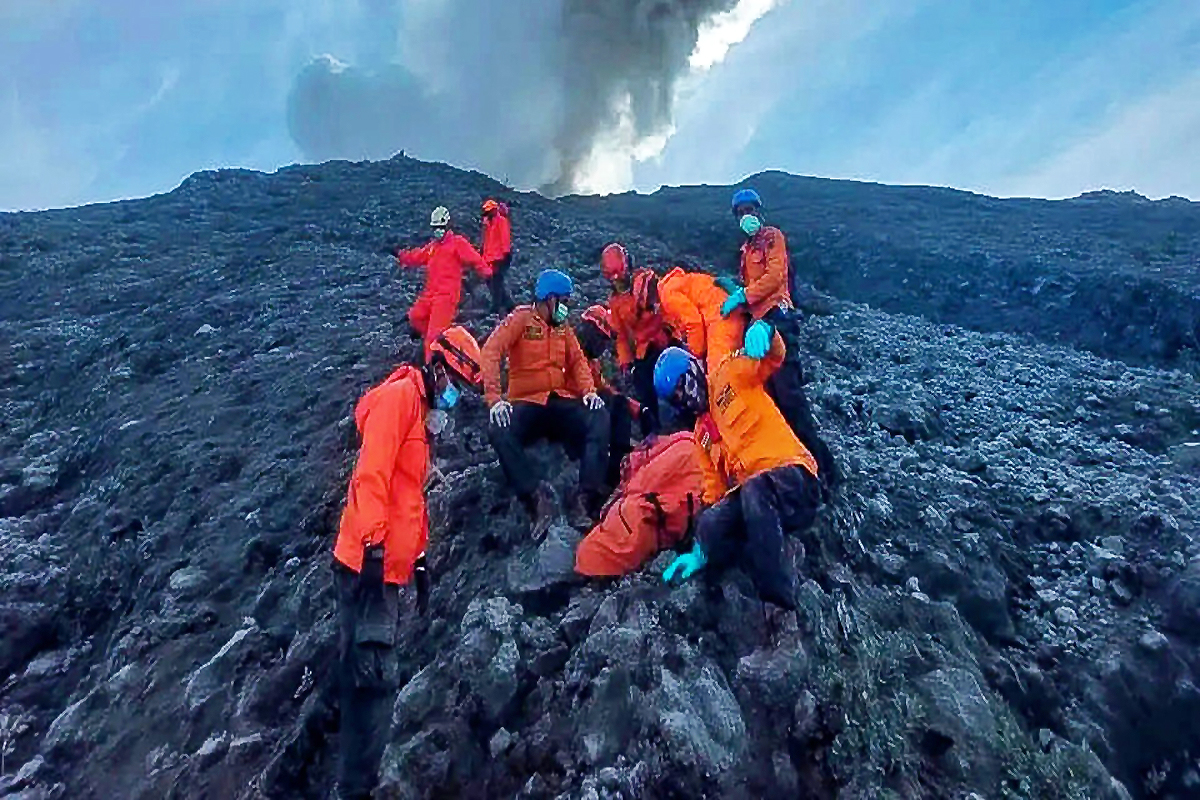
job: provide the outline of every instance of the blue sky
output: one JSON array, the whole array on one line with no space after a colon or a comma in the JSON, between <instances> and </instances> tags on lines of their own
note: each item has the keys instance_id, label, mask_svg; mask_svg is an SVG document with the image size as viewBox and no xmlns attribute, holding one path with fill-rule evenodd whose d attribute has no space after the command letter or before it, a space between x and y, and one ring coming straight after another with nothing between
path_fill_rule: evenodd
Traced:
<instances>
[{"instance_id":1,"label":"blue sky","mask_svg":"<svg viewBox=\"0 0 1200 800\"><path fill-rule=\"evenodd\" d=\"M1062 197L1097 188L1134 189L1155 198L1174 194L1200 199L1200 3L1193 0L872 0L742 0L768 10L718 64L684 74L675 85L671 126L598 136L589 187L610 190L696 182L729 182L763 169L895 183L948 185L992 194ZM289 127L289 103L302 85L301 72L320 56L336 79L356 77L366 93L357 105L319 106L320 115L344 117L343 137L375 125L369 138L339 145L373 157L394 149L476 168L531 186L546 178L546 158L572 94L558 75L566 62L548 0L246 0L0 0L0 209L44 208L168 191L195 169L241 165L266 170L313 156L295 142Z\"/></svg>"}]
</instances>

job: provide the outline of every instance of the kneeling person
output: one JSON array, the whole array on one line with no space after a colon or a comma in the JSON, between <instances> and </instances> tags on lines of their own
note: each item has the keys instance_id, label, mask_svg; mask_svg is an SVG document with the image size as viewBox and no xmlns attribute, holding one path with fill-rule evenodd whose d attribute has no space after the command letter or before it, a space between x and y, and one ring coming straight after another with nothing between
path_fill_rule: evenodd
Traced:
<instances>
[{"instance_id":1,"label":"kneeling person","mask_svg":"<svg viewBox=\"0 0 1200 800\"><path fill-rule=\"evenodd\" d=\"M604 501L609 432L608 414L595 388L589 366L571 327L566 325L569 310L566 302L574 289L570 277L554 269L541 272L535 287L535 304L517 307L489 337L482 350L484 393L490 408L489 437L507 478L533 520L535 539L544 534L554 516L553 491L536 473L524 449L542 439L562 444L570 457L580 461L580 483L571 522L582 527L590 527ZM501 372L504 361L508 366L507 395L502 391Z\"/></svg>"},{"instance_id":2,"label":"kneeling person","mask_svg":"<svg viewBox=\"0 0 1200 800\"><path fill-rule=\"evenodd\" d=\"M765 358L756 361L736 352L714 365L707 377L700 361L682 349L670 348L661 355L655 367L655 389L664 400L698 415L695 433L705 477L704 501L712 505L699 516L693 550L677 558L663 575L668 583L678 575L683 581L707 565L722 567L740 558L746 563L762 599L788 609L795 609L795 577L782 563L784 531L797 532L812 524L819 501L816 461L795 435L763 387L765 382L784 360L784 344L776 334Z\"/></svg>"}]
</instances>

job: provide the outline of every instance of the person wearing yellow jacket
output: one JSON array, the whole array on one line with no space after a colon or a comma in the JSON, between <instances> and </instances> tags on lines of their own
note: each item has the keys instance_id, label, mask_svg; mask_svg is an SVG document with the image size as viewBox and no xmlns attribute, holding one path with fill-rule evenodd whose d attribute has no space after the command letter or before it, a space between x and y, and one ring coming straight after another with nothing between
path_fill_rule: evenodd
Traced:
<instances>
[{"instance_id":1,"label":"person wearing yellow jacket","mask_svg":"<svg viewBox=\"0 0 1200 800\"><path fill-rule=\"evenodd\" d=\"M738 349L707 370L696 357L679 348L667 348L659 358L655 368L655 389L663 401L696 415L695 435L704 477L703 501L708 506L698 519L693 550L677 558L664 573L664 581L685 580L708 565L722 567L740 559L746 564L762 599L789 610L795 608L795 576L782 564L784 532L796 533L812 524L819 502L818 467L811 453L801 444L763 386L784 361L785 349L781 338L775 334L764 357L754 360Z\"/></svg>"},{"instance_id":2,"label":"person wearing yellow jacket","mask_svg":"<svg viewBox=\"0 0 1200 800\"><path fill-rule=\"evenodd\" d=\"M394 646L400 586L415 581L418 612L425 613L429 586L424 554L429 535L425 496L430 454L430 438L446 428L447 416L465 387L478 388L481 379L480 346L467 330L455 325L441 332L430 341L428 363L400 366L382 383L365 394L355 407L355 419L362 441L350 483L333 553L339 617L340 747L338 778L340 798L368 798L374 790L390 717L390 699L399 671Z\"/></svg>"}]
</instances>

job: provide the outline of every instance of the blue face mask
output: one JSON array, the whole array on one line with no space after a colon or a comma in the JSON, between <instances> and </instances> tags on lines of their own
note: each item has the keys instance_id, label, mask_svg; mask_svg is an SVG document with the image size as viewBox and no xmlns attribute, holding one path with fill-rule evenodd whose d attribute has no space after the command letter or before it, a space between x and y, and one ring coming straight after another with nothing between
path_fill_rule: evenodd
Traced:
<instances>
[{"instance_id":1,"label":"blue face mask","mask_svg":"<svg viewBox=\"0 0 1200 800\"><path fill-rule=\"evenodd\" d=\"M762 222L755 214L747 214L740 217L739 225L742 231L748 236L752 237L762 228Z\"/></svg>"},{"instance_id":2,"label":"blue face mask","mask_svg":"<svg viewBox=\"0 0 1200 800\"><path fill-rule=\"evenodd\" d=\"M437 402L438 408L445 410L452 409L458 401L461 395L460 391L451 381L442 392Z\"/></svg>"}]
</instances>

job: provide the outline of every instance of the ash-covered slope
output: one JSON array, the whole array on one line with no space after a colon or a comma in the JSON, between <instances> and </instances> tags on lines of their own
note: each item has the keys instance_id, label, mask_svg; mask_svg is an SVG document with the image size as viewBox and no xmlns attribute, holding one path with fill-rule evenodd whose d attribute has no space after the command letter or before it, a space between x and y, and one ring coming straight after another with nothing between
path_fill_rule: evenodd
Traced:
<instances>
[{"instance_id":1,"label":"ash-covered slope","mask_svg":"<svg viewBox=\"0 0 1200 800\"><path fill-rule=\"evenodd\" d=\"M484 438L482 406L469 406L436 455L448 480L431 495L433 596L427 620L406 612L401 624L403 679L385 764L386 797L969 797L1122 797L1179 797L1199 792L1200 549L1195 541L1200 394L1191 374L1161 368L1165 354L1122 352L1142 367L1099 359L1083 334L1062 346L948 325L937 294L899 276L911 266L937 287L973 279L968 304L995 316L959 321L996 329L1040 281L1108 275L1181 293L1187 279L1125 261L1110 270L1037 263L1045 242L1071 241L1116 219L1106 253L1176 230L1177 251L1196 253L1194 207L1117 198L1050 204L767 176L759 184L793 234L798 264L824 264L818 282L868 266L873 277L835 285L844 296L808 298L813 405L847 477L836 499L790 556L806 577L800 612L770 625L739 575L668 591L655 568L612 584L564 584L536 567L561 554L563 531L535 552ZM0 218L0 725L6 753L0 792L22 797L326 797L337 746L329 551L356 443L350 412L360 392L384 376L406 345L403 317L418 278L394 272L388 246L422 239L431 206L445 202L472 235L479 200L502 187L481 176L400 158L387 163L199 174L169 195L128 203ZM590 300L602 299L593 258L605 241L620 237L644 260L728 262L726 190L691 189L606 200L515 197L518 290L546 265L575 273ZM1005 257L1009 279L990 278L963 256L975 240ZM482 293L465 304L466 323L479 335L491 330ZM1122 298L1135 338L1160 335ZM791 184L837 196L801 207ZM928 317L888 315L860 301L923 312ZM992 204L983 236L975 207Z\"/></svg>"}]
</instances>

